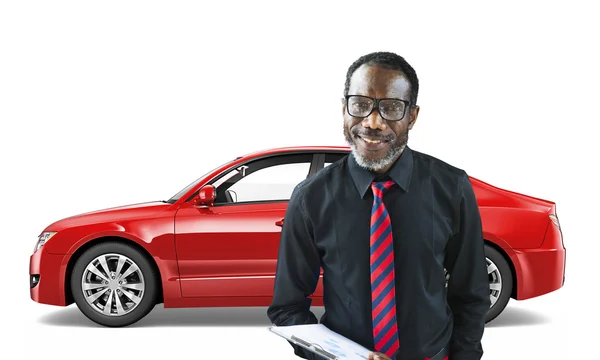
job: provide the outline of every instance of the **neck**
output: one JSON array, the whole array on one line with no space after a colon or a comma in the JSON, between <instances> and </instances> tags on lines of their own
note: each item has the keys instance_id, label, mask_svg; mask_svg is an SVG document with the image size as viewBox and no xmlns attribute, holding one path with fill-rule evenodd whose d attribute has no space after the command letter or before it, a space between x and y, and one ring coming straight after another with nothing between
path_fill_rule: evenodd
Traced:
<instances>
[{"instance_id":1,"label":"neck","mask_svg":"<svg viewBox=\"0 0 600 360\"><path fill-rule=\"evenodd\" d=\"M387 173L394 165L402 154L404 150L404 149L401 150L387 166L378 170L371 170L374 174L381 175L383 175Z\"/></svg>"}]
</instances>

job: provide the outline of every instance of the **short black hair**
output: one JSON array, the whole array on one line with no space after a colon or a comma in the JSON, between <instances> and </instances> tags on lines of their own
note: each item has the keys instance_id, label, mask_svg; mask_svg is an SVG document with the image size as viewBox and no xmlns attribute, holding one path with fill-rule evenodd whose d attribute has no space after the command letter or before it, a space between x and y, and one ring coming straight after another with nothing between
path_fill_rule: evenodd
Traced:
<instances>
[{"instance_id":1,"label":"short black hair","mask_svg":"<svg viewBox=\"0 0 600 360\"><path fill-rule=\"evenodd\" d=\"M372 65L378 65L399 71L405 74L411 86L411 96L410 98L411 106L415 106L417 102L419 83L417 75L413 68L403 57L391 52L374 52L362 56L355 61L348 69L345 82L344 95L348 95L350 80L354 72L361 66L365 64Z\"/></svg>"}]
</instances>

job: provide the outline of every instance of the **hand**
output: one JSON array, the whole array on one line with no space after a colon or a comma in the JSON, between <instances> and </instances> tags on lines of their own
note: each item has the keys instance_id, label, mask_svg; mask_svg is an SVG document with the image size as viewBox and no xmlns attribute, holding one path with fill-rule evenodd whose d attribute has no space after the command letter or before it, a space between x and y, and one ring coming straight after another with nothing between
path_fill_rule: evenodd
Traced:
<instances>
[{"instance_id":1,"label":"hand","mask_svg":"<svg viewBox=\"0 0 600 360\"><path fill-rule=\"evenodd\" d=\"M368 360L391 360L388 356L382 353L378 352L371 352L369 355Z\"/></svg>"}]
</instances>

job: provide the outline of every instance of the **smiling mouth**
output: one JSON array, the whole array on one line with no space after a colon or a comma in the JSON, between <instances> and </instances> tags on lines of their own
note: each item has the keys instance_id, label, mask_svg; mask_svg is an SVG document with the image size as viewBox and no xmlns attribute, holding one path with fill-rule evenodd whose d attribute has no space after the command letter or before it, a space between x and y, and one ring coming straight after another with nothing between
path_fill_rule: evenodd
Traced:
<instances>
[{"instance_id":1,"label":"smiling mouth","mask_svg":"<svg viewBox=\"0 0 600 360\"><path fill-rule=\"evenodd\" d=\"M384 141L381 140L379 139L370 139L365 137L361 137L362 139L363 140L368 143L374 144L378 144Z\"/></svg>"},{"instance_id":2,"label":"smiling mouth","mask_svg":"<svg viewBox=\"0 0 600 360\"><path fill-rule=\"evenodd\" d=\"M378 137L372 137L364 136L357 134L356 137L358 140L358 142L362 148L368 151L378 151L384 148L390 144L390 140L384 138Z\"/></svg>"},{"instance_id":3,"label":"smiling mouth","mask_svg":"<svg viewBox=\"0 0 600 360\"><path fill-rule=\"evenodd\" d=\"M370 144L375 144L388 143L389 141L389 140L382 138L369 137L367 136L357 135L358 138Z\"/></svg>"}]
</instances>

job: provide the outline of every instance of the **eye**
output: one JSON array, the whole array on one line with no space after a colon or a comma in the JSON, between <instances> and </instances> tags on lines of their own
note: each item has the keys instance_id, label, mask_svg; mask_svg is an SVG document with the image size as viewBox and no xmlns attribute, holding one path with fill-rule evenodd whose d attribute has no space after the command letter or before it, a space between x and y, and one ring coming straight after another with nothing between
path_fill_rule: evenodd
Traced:
<instances>
[{"instance_id":1,"label":"eye","mask_svg":"<svg viewBox=\"0 0 600 360\"><path fill-rule=\"evenodd\" d=\"M400 106L396 105L387 105L382 107L382 109L386 111L396 111L400 110Z\"/></svg>"},{"instance_id":2,"label":"eye","mask_svg":"<svg viewBox=\"0 0 600 360\"><path fill-rule=\"evenodd\" d=\"M383 101L380 105L381 110L388 113L400 113L404 111L405 105L404 103L396 101L386 101L384 104Z\"/></svg>"},{"instance_id":3,"label":"eye","mask_svg":"<svg viewBox=\"0 0 600 360\"><path fill-rule=\"evenodd\" d=\"M367 109L369 108L369 104L364 102L356 102L352 104L354 108L361 109Z\"/></svg>"}]
</instances>

